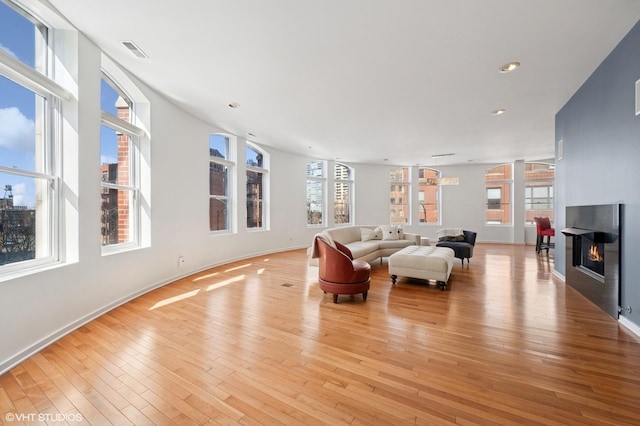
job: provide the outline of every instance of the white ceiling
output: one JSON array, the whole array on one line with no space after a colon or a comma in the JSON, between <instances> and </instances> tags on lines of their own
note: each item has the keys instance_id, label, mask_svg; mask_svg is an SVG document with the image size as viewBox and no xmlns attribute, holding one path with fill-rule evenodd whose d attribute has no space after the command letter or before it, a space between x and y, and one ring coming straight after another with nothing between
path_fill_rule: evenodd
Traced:
<instances>
[{"instance_id":1,"label":"white ceiling","mask_svg":"<svg viewBox=\"0 0 640 426\"><path fill-rule=\"evenodd\" d=\"M371 164L426 165L549 159L554 157L554 116L640 18L640 0L135 0L49 0L65 17L112 58L184 109L235 135L246 137L260 144L319 158ZM137 59L120 42L130 39L149 55L149 59ZM499 74L500 65L517 60L523 65L513 73ZM432 154L456 153L451 157L434 160ZM501 116L491 116L490 111L500 108L508 110ZM227 107L231 101L241 105L236 110Z\"/></svg>"}]
</instances>

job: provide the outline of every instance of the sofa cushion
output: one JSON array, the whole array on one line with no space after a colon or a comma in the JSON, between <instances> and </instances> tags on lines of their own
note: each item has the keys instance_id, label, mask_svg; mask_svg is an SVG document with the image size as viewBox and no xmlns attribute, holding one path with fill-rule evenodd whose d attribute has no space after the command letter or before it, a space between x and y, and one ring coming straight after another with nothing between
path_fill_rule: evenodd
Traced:
<instances>
[{"instance_id":1,"label":"sofa cushion","mask_svg":"<svg viewBox=\"0 0 640 426\"><path fill-rule=\"evenodd\" d=\"M397 240L386 240L378 241L379 249L399 248L403 248L412 245L414 245L414 241L406 239L401 239Z\"/></svg>"},{"instance_id":2,"label":"sofa cushion","mask_svg":"<svg viewBox=\"0 0 640 426\"><path fill-rule=\"evenodd\" d=\"M380 241L376 240L372 240L368 241L358 241L350 243L346 245L352 253L354 259L360 258L365 256L370 253L377 251Z\"/></svg>"},{"instance_id":3,"label":"sofa cushion","mask_svg":"<svg viewBox=\"0 0 640 426\"><path fill-rule=\"evenodd\" d=\"M399 238L399 233L398 226L394 225L381 225L380 227L382 230L382 239L385 240L398 240Z\"/></svg>"},{"instance_id":4,"label":"sofa cushion","mask_svg":"<svg viewBox=\"0 0 640 426\"><path fill-rule=\"evenodd\" d=\"M378 240L382 239L382 233L381 228L377 227L373 229L365 227L361 227L360 229L361 235L361 241Z\"/></svg>"}]
</instances>

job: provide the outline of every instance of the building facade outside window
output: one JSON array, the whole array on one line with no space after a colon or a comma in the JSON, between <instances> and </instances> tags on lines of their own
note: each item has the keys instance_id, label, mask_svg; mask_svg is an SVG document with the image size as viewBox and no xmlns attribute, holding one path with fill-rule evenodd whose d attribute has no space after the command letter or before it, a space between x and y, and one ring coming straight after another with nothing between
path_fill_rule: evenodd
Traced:
<instances>
[{"instance_id":1,"label":"building facade outside window","mask_svg":"<svg viewBox=\"0 0 640 426\"><path fill-rule=\"evenodd\" d=\"M420 223L427 223L440 224L440 219L439 212L441 211L440 204L440 187L437 180L441 177L441 171L429 168L421 167L418 169L419 177L418 186L419 208L418 215Z\"/></svg>"},{"instance_id":2,"label":"building facade outside window","mask_svg":"<svg viewBox=\"0 0 640 426\"><path fill-rule=\"evenodd\" d=\"M209 227L211 231L228 231L232 229L231 189L235 172L235 163L232 159L230 141L227 136L216 134L211 134L209 140Z\"/></svg>"},{"instance_id":3,"label":"building facade outside window","mask_svg":"<svg viewBox=\"0 0 640 426\"><path fill-rule=\"evenodd\" d=\"M307 197L306 201L307 205L307 225L324 225L325 211L325 190L327 182L326 173L326 163L323 161L313 161L307 163L307 176L306 185Z\"/></svg>"},{"instance_id":4,"label":"building facade outside window","mask_svg":"<svg viewBox=\"0 0 640 426\"><path fill-rule=\"evenodd\" d=\"M101 82L101 106L102 112L100 134L101 208L101 242L103 247L130 244L139 245L140 208L140 137L143 131L134 124L134 103L122 88L104 70Z\"/></svg>"},{"instance_id":5,"label":"building facade outside window","mask_svg":"<svg viewBox=\"0 0 640 426\"><path fill-rule=\"evenodd\" d=\"M61 113L64 102L71 99L70 94L52 79L55 60L47 52L56 53L48 44L49 29L26 10L0 2L0 20L3 24L0 29L0 271L8 272L58 260L60 187L60 156L62 141L60 130Z\"/></svg>"},{"instance_id":6,"label":"building facade outside window","mask_svg":"<svg viewBox=\"0 0 640 426\"><path fill-rule=\"evenodd\" d=\"M525 194L525 224L535 224L534 217L548 217L553 224L553 210L555 166L553 164L534 162L527 162L524 164Z\"/></svg>"},{"instance_id":7,"label":"building facade outside window","mask_svg":"<svg viewBox=\"0 0 640 426\"><path fill-rule=\"evenodd\" d=\"M268 166L266 157L264 152L251 144L247 144L246 151L246 200L247 222L247 229L265 229L266 210L265 205L266 200L265 195L267 187L266 183L268 171Z\"/></svg>"},{"instance_id":8,"label":"building facade outside window","mask_svg":"<svg viewBox=\"0 0 640 426\"><path fill-rule=\"evenodd\" d=\"M486 199L485 220L487 224L510 224L512 213L511 202L512 172L513 168L511 164L504 164L485 170L485 177Z\"/></svg>"},{"instance_id":9,"label":"building facade outside window","mask_svg":"<svg viewBox=\"0 0 640 426\"><path fill-rule=\"evenodd\" d=\"M401 168L391 169L389 173L390 187L390 223L410 223L410 195L411 191L410 178L410 170L407 166Z\"/></svg>"},{"instance_id":10,"label":"building facade outside window","mask_svg":"<svg viewBox=\"0 0 640 426\"><path fill-rule=\"evenodd\" d=\"M354 182L353 177L353 169L341 163L334 163L334 200L333 204L334 210L334 223L340 225L352 223L353 189Z\"/></svg>"}]
</instances>

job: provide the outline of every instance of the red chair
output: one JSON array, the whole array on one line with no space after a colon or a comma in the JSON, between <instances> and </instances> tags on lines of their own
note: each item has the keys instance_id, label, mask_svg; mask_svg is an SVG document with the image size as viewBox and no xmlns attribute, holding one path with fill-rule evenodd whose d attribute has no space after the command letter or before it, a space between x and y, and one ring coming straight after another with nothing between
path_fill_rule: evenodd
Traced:
<instances>
[{"instance_id":1,"label":"red chair","mask_svg":"<svg viewBox=\"0 0 640 426\"><path fill-rule=\"evenodd\" d=\"M548 217L536 217L534 218L536 225L537 236L536 245L536 253L540 253L541 250L546 249L547 254L550 248L554 248L555 244L551 242L550 238L555 236L555 229L551 227L550 220ZM545 244L544 238L547 237L547 240Z\"/></svg>"},{"instance_id":2,"label":"red chair","mask_svg":"<svg viewBox=\"0 0 640 426\"><path fill-rule=\"evenodd\" d=\"M333 302L338 304L338 294L355 294L362 293L364 301L366 301L368 291L370 287L370 264L361 260L353 260L350 250L342 244L334 241L335 247L323 238L318 236L314 239L319 256L319 286L324 292L333 294Z\"/></svg>"}]
</instances>

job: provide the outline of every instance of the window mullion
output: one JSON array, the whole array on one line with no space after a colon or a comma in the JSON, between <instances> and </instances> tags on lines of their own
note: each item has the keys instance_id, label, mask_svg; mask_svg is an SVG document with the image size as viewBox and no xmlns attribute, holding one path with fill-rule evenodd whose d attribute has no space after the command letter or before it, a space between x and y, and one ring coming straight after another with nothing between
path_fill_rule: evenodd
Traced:
<instances>
[{"instance_id":1,"label":"window mullion","mask_svg":"<svg viewBox=\"0 0 640 426\"><path fill-rule=\"evenodd\" d=\"M34 70L9 54L0 48L0 73L11 80L27 88L44 97L51 95L64 99L66 101L70 101L73 97L71 93L51 79L37 71Z\"/></svg>"}]
</instances>

